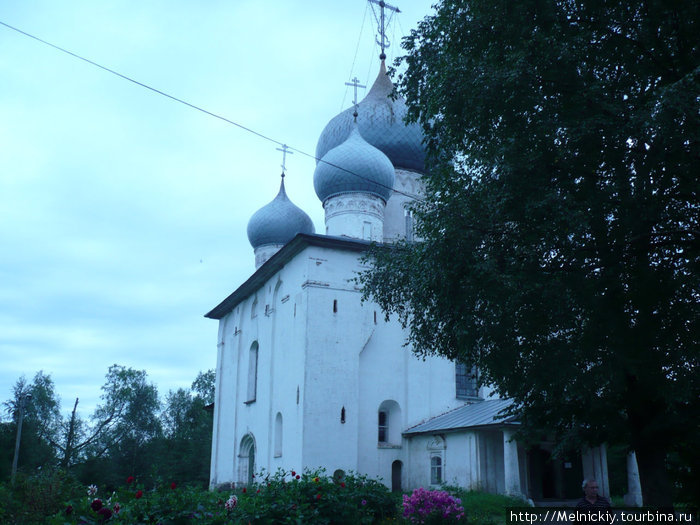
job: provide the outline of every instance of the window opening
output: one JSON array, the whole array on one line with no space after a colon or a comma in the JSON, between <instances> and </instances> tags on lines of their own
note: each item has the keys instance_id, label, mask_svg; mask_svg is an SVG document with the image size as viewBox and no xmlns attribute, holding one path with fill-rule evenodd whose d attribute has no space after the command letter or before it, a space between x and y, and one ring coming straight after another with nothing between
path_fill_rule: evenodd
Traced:
<instances>
[{"instance_id":1,"label":"window opening","mask_svg":"<svg viewBox=\"0 0 700 525\"><path fill-rule=\"evenodd\" d=\"M249 351L248 383L247 398L246 403L250 403L256 401L257 379L258 357L258 343L254 341Z\"/></svg>"},{"instance_id":2,"label":"window opening","mask_svg":"<svg viewBox=\"0 0 700 525\"><path fill-rule=\"evenodd\" d=\"M340 420L341 424L344 424L346 420L346 414L344 406L343 408L342 406L341 411Z\"/></svg>"},{"instance_id":3,"label":"window opening","mask_svg":"<svg viewBox=\"0 0 700 525\"><path fill-rule=\"evenodd\" d=\"M383 411L378 411L378 443L386 443L388 440L388 423L387 412Z\"/></svg>"},{"instance_id":4,"label":"window opening","mask_svg":"<svg viewBox=\"0 0 700 525\"><path fill-rule=\"evenodd\" d=\"M334 300L333 303L333 312L336 313L337 313L338 309L337 308L337 300Z\"/></svg>"},{"instance_id":5,"label":"window opening","mask_svg":"<svg viewBox=\"0 0 700 525\"><path fill-rule=\"evenodd\" d=\"M455 365L456 397L461 399L478 397L478 370L475 366L468 368L466 364L458 362Z\"/></svg>"},{"instance_id":6,"label":"window opening","mask_svg":"<svg viewBox=\"0 0 700 525\"><path fill-rule=\"evenodd\" d=\"M431 485L438 485L442 483L442 457L434 455L431 458Z\"/></svg>"}]
</instances>

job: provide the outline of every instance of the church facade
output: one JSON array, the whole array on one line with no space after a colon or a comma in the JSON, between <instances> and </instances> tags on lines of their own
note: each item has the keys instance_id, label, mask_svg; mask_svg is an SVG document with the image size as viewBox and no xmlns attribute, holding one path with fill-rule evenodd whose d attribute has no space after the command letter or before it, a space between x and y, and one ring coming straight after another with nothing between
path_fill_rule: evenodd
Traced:
<instances>
[{"instance_id":1,"label":"church facade","mask_svg":"<svg viewBox=\"0 0 700 525\"><path fill-rule=\"evenodd\" d=\"M420 196L425 157L419 126L404 124L405 102L389 97L393 87L382 62L380 74L364 100L330 120L318 142L314 188L324 208L326 232L317 234L309 217L286 197L283 174L279 194L249 220L248 236L255 252L256 272L206 316L219 321L210 486L251 484L255 472L325 468L329 474L353 471L382 479L391 489L402 490L447 484L526 497L542 497L543 480L548 476L540 460L511 438L518 423L498 416L511 402L492 396L489 388L477 386L474 370L440 357L417 358L405 344L406 333L395 319L388 320L372 301L363 302L355 277L365 266L362 257L372 241L390 243L398 238L413 238L412 218L406 204ZM607 473L601 450L593 451L569 473L562 462L558 484L565 486L568 476L580 483L581 475L596 476L606 494Z\"/></svg>"}]
</instances>

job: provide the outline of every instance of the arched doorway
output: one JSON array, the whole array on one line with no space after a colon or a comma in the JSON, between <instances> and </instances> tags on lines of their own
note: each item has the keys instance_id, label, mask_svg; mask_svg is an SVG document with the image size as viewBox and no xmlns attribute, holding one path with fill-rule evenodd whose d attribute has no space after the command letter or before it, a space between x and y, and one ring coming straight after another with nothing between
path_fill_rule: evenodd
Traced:
<instances>
[{"instance_id":1,"label":"arched doorway","mask_svg":"<svg viewBox=\"0 0 700 525\"><path fill-rule=\"evenodd\" d=\"M239 462L238 475L238 480L239 484L246 485L252 484L254 480L256 447L254 438L252 434L246 434L242 439L240 445L240 449L238 457Z\"/></svg>"},{"instance_id":2,"label":"arched doorway","mask_svg":"<svg viewBox=\"0 0 700 525\"><path fill-rule=\"evenodd\" d=\"M395 460L392 464L391 487L392 492L400 492L402 489L401 485L402 469L402 462L399 460Z\"/></svg>"}]
</instances>

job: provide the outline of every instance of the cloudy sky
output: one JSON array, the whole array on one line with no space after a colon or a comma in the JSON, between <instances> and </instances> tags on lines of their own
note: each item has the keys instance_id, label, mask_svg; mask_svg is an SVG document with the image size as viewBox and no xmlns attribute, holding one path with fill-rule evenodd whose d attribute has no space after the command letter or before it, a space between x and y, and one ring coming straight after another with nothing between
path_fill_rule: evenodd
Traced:
<instances>
[{"instance_id":1,"label":"cloudy sky","mask_svg":"<svg viewBox=\"0 0 700 525\"><path fill-rule=\"evenodd\" d=\"M114 363L146 371L163 397L168 390L189 386L198 373L214 367L217 323L202 316L235 289L254 271L254 257L245 232L251 214L275 197L279 184L281 155L274 143L140 87L0 25L0 361L0 401L10 398L13 383L23 374L30 380L39 369L52 376L66 413L79 396L81 413L88 417L97 402L108 367ZM5 0L0 3L1 21L312 155L326 121L351 104L352 92L344 84L354 76L371 85L379 69L375 18L364 0L231 0L183 1ZM318 231L323 231L323 210L312 188L315 160L297 153L288 157L286 185L289 197L312 217ZM431 0L395 0L402 12L388 27L390 59L401 53L397 41L431 11Z\"/></svg>"}]
</instances>

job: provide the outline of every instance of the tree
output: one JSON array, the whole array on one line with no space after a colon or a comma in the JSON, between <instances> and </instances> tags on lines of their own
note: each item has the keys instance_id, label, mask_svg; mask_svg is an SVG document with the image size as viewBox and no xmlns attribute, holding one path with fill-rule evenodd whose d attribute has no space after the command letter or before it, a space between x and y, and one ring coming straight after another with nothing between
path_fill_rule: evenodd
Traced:
<instances>
[{"instance_id":1,"label":"tree","mask_svg":"<svg viewBox=\"0 0 700 525\"><path fill-rule=\"evenodd\" d=\"M645 504L671 504L672 492L665 466L668 454L698 440L700 383L697 372L700 325L699 245L700 33L695 26L700 18L700 3L632 0L628 2L529 0L516 2L476 0L443 0L404 42L406 73L398 78L398 88L408 100L409 118L423 124L430 163L425 199L415 204L419 241L371 251L374 267L360 277L366 293L409 328L409 341L419 355L438 353L480 367L483 381L493 384L501 395L514 398L524 431L549 428L566 444L623 444L636 451Z\"/></svg>"},{"instance_id":2,"label":"tree","mask_svg":"<svg viewBox=\"0 0 700 525\"><path fill-rule=\"evenodd\" d=\"M200 372L192 385L191 390L181 389L170 391L167 397L162 417L165 434L165 450L161 457L162 471L172 478L198 483L204 486L208 485L210 463L213 420L213 412L206 408L213 402L215 379L214 371L210 370L204 373Z\"/></svg>"},{"instance_id":3,"label":"tree","mask_svg":"<svg viewBox=\"0 0 700 525\"><path fill-rule=\"evenodd\" d=\"M4 403L6 412L11 418L13 424L4 433L12 438L12 446L7 449L11 456L14 447L17 430L20 403L23 403L23 419L22 432L19 453L19 465L27 470L45 466L50 466L55 463L56 455L51 443L60 432L61 419L60 410L60 400L56 394L52 377L40 371L35 374L32 383L28 383L24 375L18 379L13 388L13 397Z\"/></svg>"}]
</instances>

